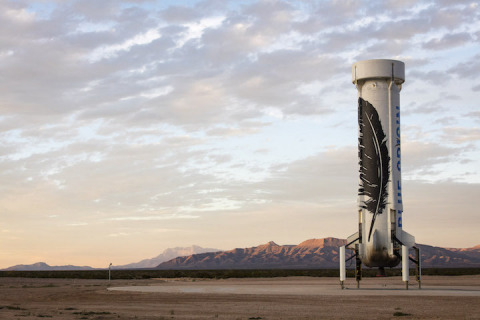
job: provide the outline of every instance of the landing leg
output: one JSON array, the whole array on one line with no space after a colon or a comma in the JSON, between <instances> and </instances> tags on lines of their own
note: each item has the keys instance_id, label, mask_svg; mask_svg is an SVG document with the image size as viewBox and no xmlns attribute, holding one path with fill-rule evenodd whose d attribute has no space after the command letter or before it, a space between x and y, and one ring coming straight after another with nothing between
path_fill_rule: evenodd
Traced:
<instances>
[{"instance_id":1,"label":"landing leg","mask_svg":"<svg viewBox=\"0 0 480 320\"><path fill-rule=\"evenodd\" d=\"M340 257L339 256L340 275L340 279L341 289L344 289L344 283L346 276L346 272L345 253L345 246L341 246L339 249L339 253Z\"/></svg>"},{"instance_id":2,"label":"landing leg","mask_svg":"<svg viewBox=\"0 0 480 320\"><path fill-rule=\"evenodd\" d=\"M377 273L377 275L375 276L380 277L386 277L386 275L385 268L383 267L379 267Z\"/></svg>"},{"instance_id":3,"label":"landing leg","mask_svg":"<svg viewBox=\"0 0 480 320\"><path fill-rule=\"evenodd\" d=\"M360 288L360 283L362 276L362 269L361 265L362 263L360 258L359 257L359 246L357 243L355 246L355 251L356 259L355 257L356 264L355 273L357 284L357 288Z\"/></svg>"},{"instance_id":4,"label":"landing leg","mask_svg":"<svg viewBox=\"0 0 480 320\"><path fill-rule=\"evenodd\" d=\"M406 288L408 291L409 273L409 251L407 246L403 245L402 246L402 279L405 283L406 284Z\"/></svg>"},{"instance_id":5,"label":"landing leg","mask_svg":"<svg viewBox=\"0 0 480 320\"><path fill-rule=\"evenodd\" d=\"M417 247L413 247L415 251L416 261L416 281L417 279L419 289L421 289L421 260L420 249Z\"/></svg>"}]
</instances>

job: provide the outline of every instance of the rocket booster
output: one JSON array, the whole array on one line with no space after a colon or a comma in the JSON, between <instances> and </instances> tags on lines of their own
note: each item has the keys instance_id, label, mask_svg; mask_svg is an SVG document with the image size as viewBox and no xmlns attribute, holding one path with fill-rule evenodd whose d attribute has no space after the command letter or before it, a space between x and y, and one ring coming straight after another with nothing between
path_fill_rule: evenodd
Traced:
<instances>
[{"instance_id":1,"label":"rocket booster","mask_svg":"<svg viewBox=\"0 0 480 320\"><path fill-rule=\"evenodd\" d=\"M413 247L415 241L414 237L402 230L403 207L401 173L400 120L400 93L405 77L405 66L403 62L395 60L376 59L356 62L352 67L352 81L358 92L358 135L359 181L358 201L359 231L348 238L349 248L353 248L358 244L357 248L359 257L366 266L373 267L395 267L401 260L401 246Z\"/></svg>"}]
</instances>

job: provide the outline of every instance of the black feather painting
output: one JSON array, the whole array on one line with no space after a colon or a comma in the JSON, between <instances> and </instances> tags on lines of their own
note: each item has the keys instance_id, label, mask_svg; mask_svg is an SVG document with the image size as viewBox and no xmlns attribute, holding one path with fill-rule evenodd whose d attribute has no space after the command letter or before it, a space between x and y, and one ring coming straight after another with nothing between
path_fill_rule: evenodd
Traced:
<instances>
[{"instance_id":1,"label":"black feather painting","mask_svg":"<svg viewBox=\"0 0 480 320\"><path fill-rule=\"evenodd\" d=\"M360 178L359 195L363 195L369 197L360 205L373 214L368 238L369 242L375 221L378 214L382 214L386 206L388 197L388 191L387 187L389 179L390 168L389 165L390 158L388 153L387 140L377 110L368 102L359 97L358 104L358 110L359 114L358 118L359 126L359 154Z\"/></svg>"}]
</instances>

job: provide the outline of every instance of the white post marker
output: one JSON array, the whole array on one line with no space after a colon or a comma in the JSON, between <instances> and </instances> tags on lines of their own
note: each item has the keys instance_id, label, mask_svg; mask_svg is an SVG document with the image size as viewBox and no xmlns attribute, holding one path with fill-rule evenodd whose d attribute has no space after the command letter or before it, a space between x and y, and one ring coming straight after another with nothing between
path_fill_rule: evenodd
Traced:
<instances>
[{"instance_id":1,"label":"white post marker","mask_svg":"<svg viewBox=\"0 0 480 320\"><path fill-rule=\"evenodd\" d=\"M344 289L344 282L346 278L346 272L345 253L345 246L341 246L339 249L339 260L340 274L340 278L341 288Z\"/></svg>"},{"instance_id":2,"label":"white post marker","mask_svg":"<svg viewBox=\"0 0 480 320\"><path fill-rule=\"evenodd\" d=\"M407 246L403 245L402 248L402 279L405 283L406 284L406 288L408 291L409 273L409 249Z\"/></svg>"}]
</instances>

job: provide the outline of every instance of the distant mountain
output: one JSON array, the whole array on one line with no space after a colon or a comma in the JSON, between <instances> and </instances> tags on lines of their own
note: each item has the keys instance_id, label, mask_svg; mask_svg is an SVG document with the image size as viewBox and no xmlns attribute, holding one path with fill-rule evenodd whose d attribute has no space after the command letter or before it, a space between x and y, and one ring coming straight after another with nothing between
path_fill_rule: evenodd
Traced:
<instances>
[{"instance_id":1,"label":"distant mountain","mask_svg":"<svg viewBox=\"0 0 480 320\"><path fill-rule=\"evenodd\" d=\"M420 249L421 255L422 267L480 267L480 245L470 248L445 248L426 245L417 245Z\"/></svg>"},{"instance_id":2,"label":"distant mountain","mask_svg":"<svg viewBox=\"0 0 480 320\"><path fill-rule=\"evenodd\" d=\"M198 253L211 252L216 252L220 251L219 249L209 248L203 248L199 246L193 245L190 247L183 247L169 248L163 251L163 253L151 259L145 259L139 262L129 264L121 266L112 266L112 269L124 269L147 268L154 268L163 262L164 262L177 257L190 255ZM90 270L94 270L96 269L88 266L74 266L70 265L62 266L51 266L43 262L40 262L29 265L17 265L1 270L2 271L47 271Z\"/></svg>"},{"instance_id":3,"label":"distant mountain","mask_svg":"<svg viewBox=\"0 0 480 320\"><path fill-rule=\"evenodd\" d=\"M256 247L246 248L239 248L227 251L222 251L215 249L196 246L171 248L166 250L157 257L121 266L113 266L118 269L150 268L167 269L275 269L282 268L289 269L338 268L338 248L346 244L346 240L333 238L307 240L297 245L279 245L272 241ZM422 257L422 268L445 268L480 267L480 245L470 248L445 248L419 244ZM87 266L50 266L42 261L31 265L18 265L2 270L9 271L38 271L61 270L95 270ZM347 256L351 255L351 251L347 249ZM346 265L353 267L354 261Z\"/></svg>"},{"instance_id":4,"label":"distant mountain","mask_svg":"<svg viewBox=\"0 0 480 320\"><path fill-rule=\"evenodd\" d=\"M314 268L338 268L338 247L346 244L346 240L333 238L326 238L324 239L313 239L305 241L297 245L279 245L272 241L268 243L256 247L246 248L239 248L228 251L209 253L196 254L184 257L179 257L163 263L158 266L159 269L238 269L287 268L291 269Z\"/></svg>"},{"instance_id":5,"label":"distant mountain","mask_svg":"<svg viewBox=\"0 0 480 320\"><path fill-rule=\"evenodd\" d=\"M183 247L169 248L165 250L159 255L153 258L149 259L145 259L138 262L120 266L113 266L114 269L124 269L147 268L156 268L159 264L177 257L209 252L218 252L222 250L210 248L203 248L199 246L193 245L190 247Z\"/></svg>"},{"instance_id":6,"label":"distant mountain","mask_svg":"<svg viewBox=\"0 0 480 320\"><path fill-rule=\"evenodd\" d=\"M75 266L71 265L61 266L51 266L43 262L40 262L29 265L16 265L2 270L7 271L57 271L80 270L94 270L94 268L86 266Z\"/></svg>"},{"instance_id":7,"label":"distant mountain","mask_svg":"<svg viewBox=\"0 0 480 320\"><path fill-rule=\"evenodd\" d=\"M338 268L338 247L345 245L347 240L333 238L307 240L297 245L279 245L272 241L268 243L255 247L239 249L239 248L228 251L209 253L195 254L188 256L178 257L160 264L157 268L162 269L265 269L286 268L290 269L331 268ZM421 248L422 267L480 267L480 246L469 248L457 249L436 247L425 245L417 245ZM351 254L347 249L347 255Z\"/></svg>"}]
</instances>

